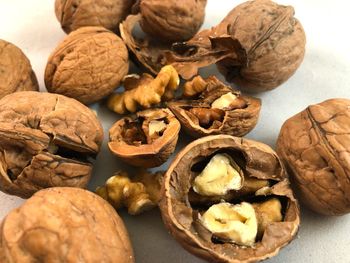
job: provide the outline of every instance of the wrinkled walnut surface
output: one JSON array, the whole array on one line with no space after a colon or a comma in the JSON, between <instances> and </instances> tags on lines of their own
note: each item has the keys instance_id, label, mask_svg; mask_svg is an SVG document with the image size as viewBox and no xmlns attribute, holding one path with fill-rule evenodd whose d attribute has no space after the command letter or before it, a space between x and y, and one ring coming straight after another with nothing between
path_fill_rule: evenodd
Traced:
<instances>
[{"instance_id":1,"label":"wrinkled walnut surface","mask_svg":"<svg viewBox=\"0 0 350 263\"><path fill-rule=\"evenodd\" d=\"M0 39L0 99L9 94L19 91L37 91L39 88L36 76L31 66L30 62L23 52L17 47L11 43Z\"/></svg>"},{"instance_id":2,"label":"wrinkled walnut surface","mask_svg":"<svg viewBox=\"0 0 350 263\"><path fill-rule=\"evenodd\" d=\"M285 162L286 166L289 170L293 182L299 196L299 200L315 212L326 215L341 215L350 212L350 184L349 180L350 172L350 99L331 99L315 105L311 105L301 112L287 120L282 126L277 143L277 150Z\"/></svg>"},{"instance_id":3,"label":"wrinkled walnut surface","mask_svg":"<svg viewBox=\"0 0 350 263\"><path fill-rule=\"evenodd\" d=\"M148 110L142 111L133 116L122 118L113 125L109 131L110 141L108 144L110 151L124 161L134 166L149 167L155 167L164 163L174 151L177 143L179 133L181 126L179 122L171 112L169 109L150 109ZM160 121L167 125L157 134L149 135L149 126L152 121Z\"/></svg>"},{"instance_id":4,"label":"wrinkled walnut surface","mask_svg":"<svg viewBox=\"0 0 350 263\"><path fill-rule=\"evenodd\" d=\"M49 187L58 186L85 187L89 181L92 169L92 165L88 162L87 158L95 156L99 151L103 138L103 130L95 114L88 108L74 99L55 94L26 91L11 94L0 100L0 185L2 191L22 197L27 198L40 189Z\"/></svg>"},{"instance_id":5,"label":"wrinkled walnut surface","mask_svg":"<svg viewBox=\"0 0 350 263\"><path fill-rule=\"evenodd\" d=\"M19 262L27 263L34 262L65 262L69 263L82 262L113 262L130 263L134 262L133 251L123 221L108 203L98 196L85 190L74 188L62 188L58 187L42 190L26 201L23 205L9 213L2 222L0 235L0 259L2 263Z\"/></svg>"},{"instance_id":6,"label":"wrinkled walnut surface","mask_svg":"<svg viewBox=\"0 0 350 263\"><path fill-rule=\"evenodd\" d=\"M122 78L127 74L129 65L127 48L121 39L116 35L107 29L100 27L83 27L69 34L58 46L49 57L45 72L45 85L49 92L61 94L70 97L74 98L85 104L89 104L99 100L113 92L119 85Z\"/></svg>"},{"instance_id":7,"label":"wrinkled walnut surface","mask_svg":"<svg viewBox=\"0 0 350 263\"><path fill-rule=\"evenodd\" d=\"M195 35L203 23L205 15L205 8L207 0L170 0L166 1L162 0L141 0L140 5L140 12L142 16L140 24L143 31L159 41L168 42L174 42L187 40Z\"/></svg>"},{"instance_id":8,"label":"wrinkled walnut surface","mask_svg":"<svg viewBox=\"0 0 350 263\"><path fill-rule=\"evenodd\" d=\"M55 0L55 12L57 18L61 24L63 30L67 33L69 33L81 27L88 26L101 26L113 31L118 31L118 27L120 22L125 19L126 16L131 13L131 8L135 1L136 0L105 0L101 1L91 0Z\"/></svg>"},{"instance_id":9,"label":"wrinkled walnut surface","mask_svg":"<svg viewBox=\"0 0 350 263\"><path fill-rule=\"evenodd\" d=\"M177 156L168 169L163 182L163 197L160 206L164 223L170 232L185 249L198 256L211 262L256 262L276 255L280 249L286 245L294 238L299 226L299 208L296 200L293 196L284 168L277 155L271 148L264 144L246 139L224 135L218 135L204 137L193 142L184 148ZM267 194L284 199L286 203L283 222L276 222L268 225L262 239L252 247L243 247L229 243L216 243L212 241L210 232L204 228L199 221L198 210L192 207L189 198L189 193L194 175L194 165L217 152L227 151L236 156L241 156L244 162L239 165L245 170L246 176L262 180L267 179L275 182Z\"/></svg>"}]
</instances>

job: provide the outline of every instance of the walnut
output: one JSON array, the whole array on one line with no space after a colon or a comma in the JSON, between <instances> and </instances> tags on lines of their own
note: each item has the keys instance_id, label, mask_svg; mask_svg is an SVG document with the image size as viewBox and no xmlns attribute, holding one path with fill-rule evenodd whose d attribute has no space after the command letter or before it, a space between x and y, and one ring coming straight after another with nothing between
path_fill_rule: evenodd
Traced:
<instances>
[{"instance_id":1,"label":"walnut","mask_svg":"<svg viewBox=\"0 0 350 263\"><path fill-rule=\"evenodd\" d=\"M122 220L110 205L100 197L88 191L76 188L57 187L39 191L18 208L10 212L1 223L0 240L0 257L2 263L19 262L113 262L117 259L122 263L131 263L135 262L132 248L127 231Z\"/></svg>"},{"instance_id":2,"label":"walnut","mask_svg":"<svg viewBox=\"0 0 350 263\"><path fill-rule=\"evenodd\" d=\"M228 134L238 136L243 136L252 130L255 126L258 120L261 106L260 100L252 97L242 95L239 91L234 90L230 87L219 81L216 77L212 76L204 80L198 76L184 85L184 95L198 96L182 100L169 102L168 106L176 116L181 123L186 132L195 137L199 137L216 134Z\"/></svg>"},{"instance_id":3,"label":"walnut","mask_svg":"<svg viewBox=\"0 0 350 263\"><path fill-rule=\"evenodd\" d=\"M178 134L180 130L180 124L172 113L167 109L150 109L138 113L135 115L129 117L125 117L116 122L109 131L110 137L110 141L108 145L112 153L131 165L145 167L155 167L164 163L174 151L178 138Z\"/></svg>"},{"instance_id":4,"label":"walnut","mask_svg":"<svg viewBox=\"0 0 350 263\"><path fill-rule=\"evenodd\" d=\"M57 93L74 98L85 104L89 104L95 102L112 93L114 89L118 87L122 78L127 74L129 65L127 48L121 39L116 35L106 29L99 27L84 27L70 33L51 55L48 60L45 73L45 84L49 92Z\"/></svg>"},{"instance_id":5,"label":"walnut","mask_svg":"<svg viewBox=\"0 0 350 263\"><path fill-rule=\"evenodd\" d=\"M142 16L140 23L141 27L145 33L149 34L152 37L160 41L167 42L185 41L193 37L197 32L203 23L205 15L205 8L207 0L170 0L166 1L162 0L141 0L139 9Z\"/></svg>"},{"instance_id":6,"label":"walnut","mask_svg":"<svg viewBox=\"0 0 350 263\"><path fill-rule=\"evenodd\" d=\"M276 153L267 145L252 140L224 135L215 135L198 139L187 146L179 153L171 164L163 179L162 194L160 205L163 221L170 232L186 250L210 262L256 262L274 256L295 237L300 222L299 213L299 207L290 187L284 167ZM240 174L235 178L242 178L238 182L239 187L230 187L232 180L221 180L215 176L218 171L225 178L229 178L229 170L227 161L215 162L214 168L212 159L224 155L231 159L229 165ZM212 201L194 203L191 194L196 191L196 180L205 173L215 180L207 180L207 184L202 184L203 191L195 193L199 199ZM219 189L219 184L223 190L227 188L229 192L212 191L212 189ZM208 191L217 196L207 196Z\"/></svg>"},{"instance_id":7,"label":"walnut","mask_svg":"<svg viewBox=\"0 0 350 263\"><path fill-rule=\"evenodd\" d=\"M277 150L287 167L293 184L300 200L309 208L318 213L325 215L342 215L350 212L350 184L349 180L350 172L350 155L349 151L350 143L350 99L330 99L318 104L309 106L304 110L287 120L283 125L280 132L277 143Z\"/></svg>"},{"instance_id":8,"label":"walnut","mask_svg":"<svg viewBox=\"0 0 350 263\"><path fill-rule=\"evenodd\" d=\"M99 151L103 138L103 130L95 114L87 107L75 100L60 95L30 91L25 91L11 94L0 100L0 189L9 194L17 195L24 198L28 198L37 191L43 188L58 186L86 187L92 171L92 165L89 161L89 157L95 157Z\"/></svg>"},{"instance_id":9,"label":"walnut","mask_svg":"<svg viewBox=\"0 0 350 263\"><path fill-rule=\"evenodd\" d=\"M118 27L120 22L125 19L127 15L131 13L131 8L136 0L106 0L102 1L90 0L55 0L55 12L57 18L61 24L63 30L67 33L69 33L81 27L88 26L101 26L113 31L118 31Z\"/></svg>"},{"instance_id":10,"label":"walnut","mask_svg":"<svg viewBox=\"0 0 350 263\"><path fill-rule=\"evenodd\" d=\"M32 69L30 62L23 52L17 47L11 43L0 39L0 99L9 94L19 91L35 91L39 90L37 79L33 70Z\"/></svg>"},{"instance_id":11,"label":"walnut","mask_svg":"<svg viewBox=\"0 0 350 263\"><path fill-rule=\"evenodd\" d=\"M135 74L133 75L126 76L124 83L125 91L122 93L116 93L111 95L107 103L109 109L123 115L128 112L136 112L138 108L146 109L163 101L167 101L173 98L174 94L178 87L180 80L176 70L171 66L164 66L155 78L145 72L141 77Z\"/></svg>"}]
</instances>

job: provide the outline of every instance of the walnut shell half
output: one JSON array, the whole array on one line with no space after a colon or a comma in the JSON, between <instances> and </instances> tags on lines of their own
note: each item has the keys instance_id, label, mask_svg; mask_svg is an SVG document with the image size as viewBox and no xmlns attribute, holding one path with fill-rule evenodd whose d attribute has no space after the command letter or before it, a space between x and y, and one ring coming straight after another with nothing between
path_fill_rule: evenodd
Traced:
<instances>
[{"instance_id":1,"label":"walnut shell half","mask_svg":"<svg viewBox=\"0 0 350 263\"><path fill-rule=\"evenodd\" d=\"M260 99L242 95L239 91L235 90L221 82L216 77L212 76L202 81L203 81L204 89L197 98L171 102L168 103L168 106L176 116L181 123L186 132L195 137L200 137L217 134L227 134L237 136L243 136L252 130L256 125L258 120L261 107L261 103ZM234 98L231 105L224 107L213 106L218 99L223 98L228 94L232 94ZM201 77L196 77L192 82L196 80ZM185 85L191 82L187 82Z\"/></svg>"},{"instance_id":2,"label":"walnut shell half","mask_svg":"<svg viewBox=\"0 0 350 263\"><path fill-rule=\"evenodd\" d=\"M92 166L87 158L93 157L99 152L103 137L103 130L95 114L87 107L75 100L55 94L24 91L8 95L0 100L0 189L5 192L27 198L40 189L55 186L86 187L92 173Z\"/></svg>"},{"instance_id":3,"label":"walnut shell half","mask_svg":"<svg viewBox=\"0 0 350 263\"><path fill-rule=\"evenodd\" d=\"M108 145L112 153L131 165L145 167L157 167L164 163L174 151L176 146L181 125L169 109L150 109L139 112L135 115L129 117L125 117L116 122L109 131L110 137L110 141Z\"/></svg>"},{"instance_id":4,"label":"walnut shell half","mask_svg":"<svg viewBox=\"0 0 350 263\"><path fill-rule=\"evenodd\" d=\"M45 83L46 87L49 92L61 94L70 97L74 98L85 104L89 104L99 100L113 92L119 85L122 78L127 74L129 65L128 58L128 51L123 41L116 35L107 29L100 27L83 27L71 33L63 40L49 57L45 72Z\"/></svg>"},{"instance_id":5,"label":"walnut shell half","mask_svg":"<svg viewBox=\"0 0 350 263\"><path fill-rule=\"evenodd\" d=\"M290 174L291 180L297 192L300 201L317 213L325 215L342 215L350 212L350 104L350 99L330 99L318 104L309 106L304 110L287 120L283 125L280 132L277 143L277 150L286 165Z\"/></svg>"},{"instance_id":6,"label":"walnut shell half","mask_svg":"<svg viewBox=\"0 0 350 263\"><path fill-rule=\"evenodd\" d=\"M39 89L37 79L33 70L32 69L30 62L23 52L17 47L11 43L0 39L0 99L9 94L20 91L38 91Z\"/></svg>"},{"instance_id":7,"label":"walnut shell half","mask_svg":"<svg viewBox=\"0 0 350 263\"><path fill-rule=\"evenodd\" d=\"M0 259L1 263L20 262L98 262L113 263L117 258L120 263L134 263L134 257L127 231L120 217L108 203L98 196L85 190L74 188L57 187L39 191L18 208L11 211L1 223L0 238Z\"/></svg>"},{"instance_id":8,"label":"walnut shell half","mask_svg":"<svg viewBox=\"0 0 350 263\"><path fill-rule=\"evenodd\" d=\"M230 262L234 263L253 262L266 259L275 255L295 237L299 224L299 208L291 190L284 168L277 155L269 146L255 141L224 135L216 135L202 138L191 143L180 152L170 166L165 176L162 189L163 195L160 205L163 221L170 232L185 249L194 254L211 262ZM193 182L210 158L218 154L224 154L231 157L242 170L244 177L244 181L260 181L269 184L257 191L251 191L247 194L227 199L223 196L226 202L233 204L241 201L250 202L259 202L270 198L281 200L283 220L279 222L268 223L261 236L257 238L253 246L244 246L215 239L212 233L204 227L201 221L203 210L207 206L203 203L199 206L193 202L191 195L194 189ZM241 189L231 192L240 193ZM218 204L223 201L219 199ZM207 181L209 186L211 181Z\"/></svg>"}]
</instances>

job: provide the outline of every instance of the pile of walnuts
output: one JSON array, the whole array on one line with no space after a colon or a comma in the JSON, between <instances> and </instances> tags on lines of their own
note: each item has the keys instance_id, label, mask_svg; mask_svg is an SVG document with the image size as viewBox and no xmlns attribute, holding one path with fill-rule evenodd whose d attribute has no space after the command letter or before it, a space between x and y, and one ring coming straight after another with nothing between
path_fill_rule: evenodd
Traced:
<instances>
[{"instance_id":1,"label":"pile of walnuts","mask_svg":"<svg viewBox=\"0 0 350 263\"><path fill-rule=\"evenodd\" d=\"M252 93L274 89L289 79L297 70L304 58L306 38L301 24L294 16L294 7L280 5L269 0L253 0L234 7L218 25L198 32L204 21L207 0L104 0L56 0L55 13L64 31L68 34L48 58L45 74L45 84L48 92L39 92L37 79L27 57L13 44L0 39L0 191L29 199L20 207L9 213L2 223L0 233L0 262L114 262L135 262L132 247L125 227L115 210L125 207L133 216L155 207L160 208L164 224L185 249L206 260L213 262L256 262L274 256L295 237L300 223L300 210L293 189L301 202L316 212L327 215L341 215L350 212L350 110L350 100L334 99L313 105L286 121L281 130L277 143L277 153L266 144L242 138L256 126L262 104L261 100L241 93L238 89ZM93 168L93 160L99 152L104 138L103 129L97 115L87 106L105 99L108 109L122 116L109 130L109 150L118 158L139 169L133 175L120 170L93 193L82 189L87 187ZM175 151L181 129L196 139L179 152L166 171L150 172L145 169L163 165ZM234 88L214 76L203 78L198 73L199 69L214 64ZM130 60L142 68L142 75L129 72ZM115 92L122 85L123 91Z\"/></svg>"}]
</instances>

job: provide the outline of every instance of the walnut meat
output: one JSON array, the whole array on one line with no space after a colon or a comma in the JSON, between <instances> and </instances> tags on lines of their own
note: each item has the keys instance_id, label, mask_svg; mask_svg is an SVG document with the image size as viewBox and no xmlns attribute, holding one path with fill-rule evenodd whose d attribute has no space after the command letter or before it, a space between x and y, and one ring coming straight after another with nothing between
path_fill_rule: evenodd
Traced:
<instances>
[{"instance_id":1,"label":"walnut meat","mask_svg":"<svg viewBox=\"0 0 350 263\"><path fill-rule=\"evenodd\" d=\"M141 0L140 5L140 12L142 16L140 23L142 30L157 40L167 42L174 42L187 40L195 35L203 23L205 15L205 8L207 0L170 0L166 1L162 0Z\"/></svg>"},{"instance_id":2,"label":"walnut meat","mask_svg":"<svg viewBox=\"0 0 350 263\"><path fill-rule=\"evenodd\" d=\"M164 177L162 189L162 198L160 205L163 221L170 232L186 250L210 262L255 262L269 258L277 254L281 248L287 245L295 236L300 222L299 215L299 207L290 187L284 168L277 154L267 145L252 140L224 135L215 135L198 139L184 148L173 161Z\"/></svg>"},{"instance_id":3,"label":"walnut meat","mask_svg":"<svg viewBox=\"0 0 350 263\"><path fill-rule=\"evenodd\" d=\"M277 143L277 150L289 171L300 201L315 212L326 215L342 215L350 212L350 184L349 180L350 172L350 99L330 99L318 104L309 106L304 110L287 120L283 125L280 132Z\"/></svg>"},{"instance_id":4,"label":"walnut meat","mask_svg":"<svg viewBox=\"0 0 350 263\"><path fill-rule=\"evenodd\" d=\"M145 167L154 167L159 166L165 162L174 151L176 146L181 125L169 109L150 109L148 110L142 111L133 116L123 118L116 122L109 131L110 137L110 141L108 145L112 153L131 165Z\"/></svg>"},{"instance_id":5,"label":"walnut meat","mask_svg":"<svg viewBox=\"0 0 350 263\"><path fill-rule=\"evenodd\" d=\"M29 199L20 207L10 212L2 222L0 233L0 258L2 263L19 262L72 262L100 262L111 263L117 261L123 263L131 263L135 261L127 231L122 220L110 205L97 195L82 189L58 187L42 190Z\"/></svg>"},{"instance_id":6,"label":"walnut meat","mask_svg":"<svg viewBox=\"0 0 350 263\"><path fill-rule=\"evenodd\" d=\"M103 130L95 114L88 108L74 99L55 94L26 91L8 95L0 100L0 189L7 193L27 198L40 189L57 186L86 187L92 173L92 165L89 161L89 157L95 157L99 151L103 138Z\"/></svg>"},{"instance_id":7,"label":"walnut meat","mask_svg":"<svg viewBox=\"0 0 350 263\"><path fill-rule=\"evenodd\" d=\"M14 45L10 43L0 39L0 99L8 94L19 91L37 91L39 88L36 76L27 57L25 55L19 48Z\"/></svg>"},{"instance_id":8,"label":"walnut meat","mask_svg":"<svg viewBox=\"0 0 350 263\"><path fill-rule=\"evenodd\" d=\"M45 72L45 84L49 92L57 93L74 98L85 104L89 104L99 100L113 92L119 85L122 78L127 74L129 65L127 48L121 39L113 33L101 27L85 27L77 30L68 35L49 57Z\"/></svg>"},{"instance_id":9,"label":"walnut meat","mask_svg":"<svg viewBox=\"0 0 350 263\"><path fill-rule=\"evenodd\" d=\"M126 16L131 13L131 8L136 0L106 0L102 1L90 0L55 0L55 12L57 18L61 24L63 30L67 33L69 33L81 27L90 26L101 26L113 31L118 31L118 27L120 22L125 19Z\"/></svg>"},{"instance_id":10,"label":"walnut meat","mask_svg":"<svg viewBox=\"0 0 350 263\"><path fill-rule=\"evenodd\" d=\"M181 123L186 132L195 137L202 137L207 135L222 134L228 134L238 136L242 136L248 133L256 126L261 108L261 100L251 97L242 95L239 91L235 90L221 82L213 76L203 80L199 75L191 81L184 84L184 96L192 96L185 100L171 102L167 103L169 107Z\"/></svg>"}]
</instances>

